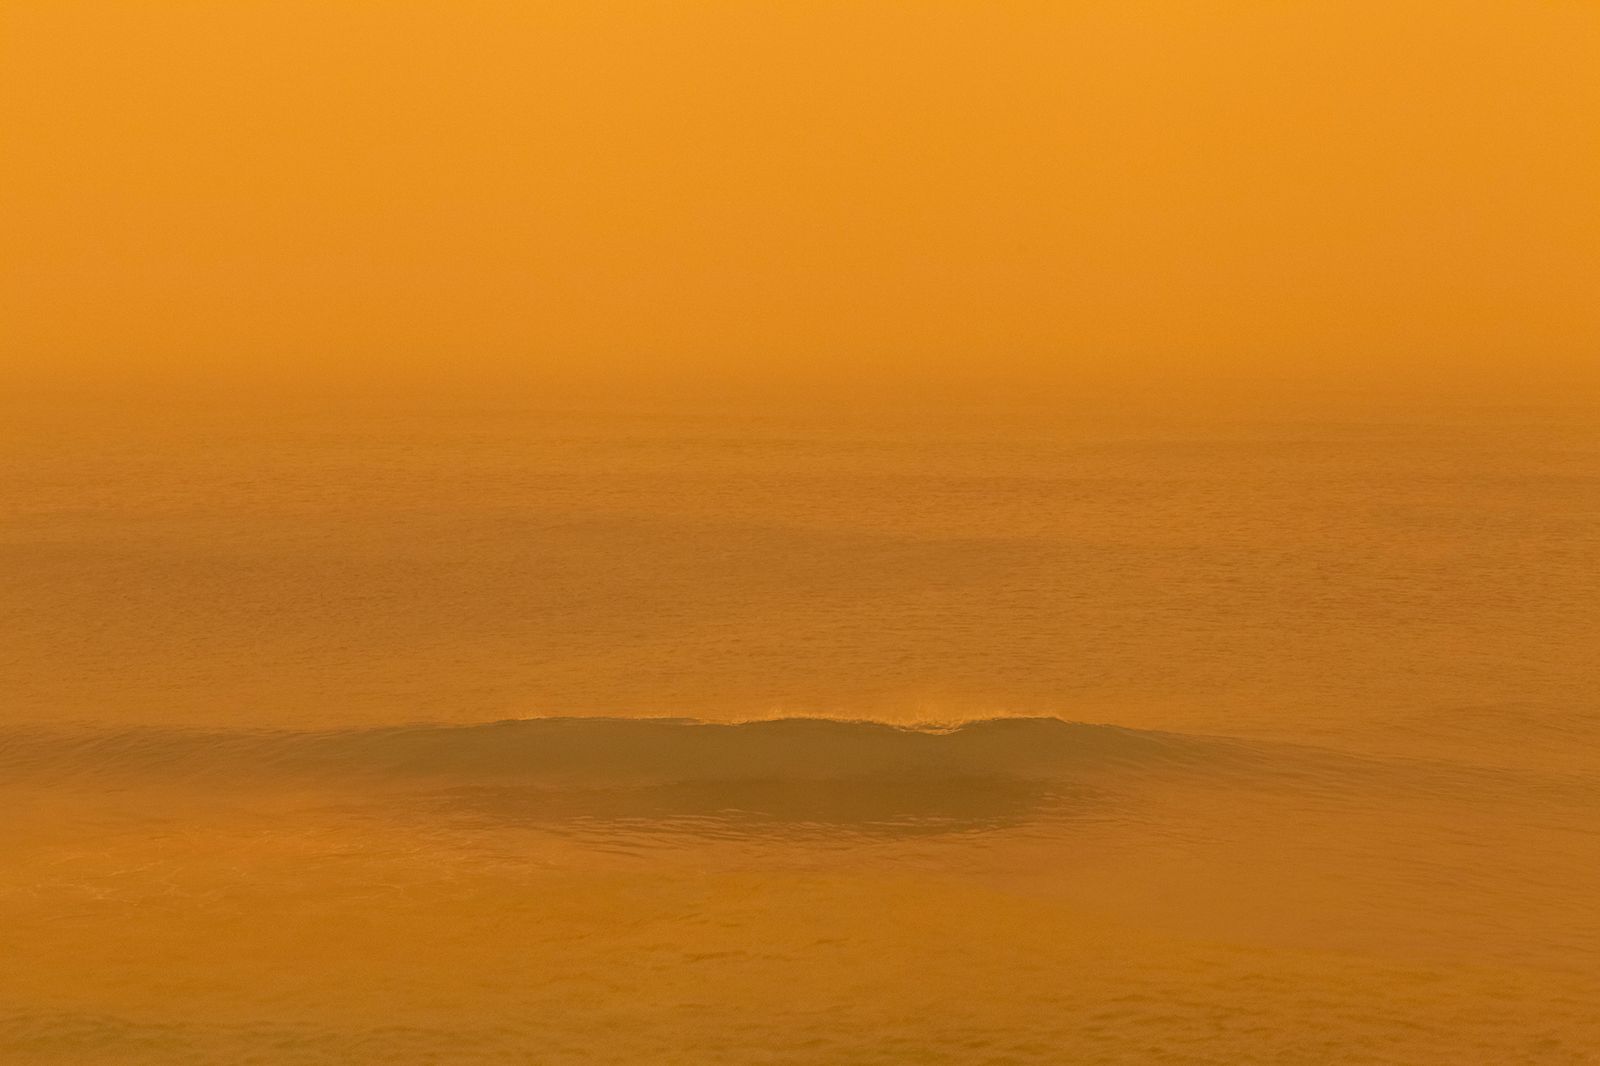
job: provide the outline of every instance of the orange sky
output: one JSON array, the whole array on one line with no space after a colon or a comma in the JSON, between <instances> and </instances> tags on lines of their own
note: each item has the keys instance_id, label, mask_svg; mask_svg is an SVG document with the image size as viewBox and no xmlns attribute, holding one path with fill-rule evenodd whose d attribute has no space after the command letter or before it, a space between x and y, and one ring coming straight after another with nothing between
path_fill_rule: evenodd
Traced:
<instances>
[{"instance_id":1,"label":"orange sky","mask_svg":"<svg viewBox=\"0 0 1600 1066\"><path fill-rule=\"evenodd\" d=\"M0 11L0 189L4 205L1 355L24 380L485 383L540 390L772 385L1021 387L1088 381L1430 383L1451 380L1594 381L1600 326L1600 6L1589 2L932 2L768 3L565 0L8 0Z\"/></svg>"}]
</instances>

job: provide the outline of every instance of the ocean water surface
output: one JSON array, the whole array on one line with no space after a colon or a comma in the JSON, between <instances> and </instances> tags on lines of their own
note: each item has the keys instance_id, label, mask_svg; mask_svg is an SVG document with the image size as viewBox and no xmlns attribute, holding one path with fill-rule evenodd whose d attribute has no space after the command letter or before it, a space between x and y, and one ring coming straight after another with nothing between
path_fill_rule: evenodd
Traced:
<instances>
[{"instance_id":1,"label":"ocean water surface","mask_svg":"<svg viewBox=\"0 0 1600 1066\"><path fill-rule=\"evenodd\" d=\"M1418 415L1195 417L585 415L520 409L69 411L35 407L7 412L0 491L0 1061L8 1063L1579 1063L1600 1062L1600 433L1592 410L1471 408Z\"/></svg>"}]
</instances>

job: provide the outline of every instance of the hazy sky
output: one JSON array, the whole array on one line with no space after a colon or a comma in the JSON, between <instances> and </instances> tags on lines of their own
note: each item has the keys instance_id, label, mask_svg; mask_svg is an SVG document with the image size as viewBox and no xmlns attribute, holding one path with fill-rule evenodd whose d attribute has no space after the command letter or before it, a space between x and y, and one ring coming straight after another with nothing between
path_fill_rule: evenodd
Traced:
<instances>
[{"instance_id":1,"label":"hazy sky","mask_svg":"<svg viewBox=\"0 0 1600 1066\"><path fill-rule=\"evenodd\" d=\"M1600 5L1576 0L1313 2L753 2L548 0L7 0L0 12L3 357L24 380L509 383L527 389L806 385L971 387L1093 381L1272 382L1594 381L1600 317Z\"/></svg>"}]
</instances>

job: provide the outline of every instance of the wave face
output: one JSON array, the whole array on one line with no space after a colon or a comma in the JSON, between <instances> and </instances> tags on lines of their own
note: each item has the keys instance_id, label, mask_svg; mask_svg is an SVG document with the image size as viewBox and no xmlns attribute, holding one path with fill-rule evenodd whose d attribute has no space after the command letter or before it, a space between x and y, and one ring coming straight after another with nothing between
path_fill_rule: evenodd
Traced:
<instances>
[{"instance_id":1,"label":"wave face","mask_svg":"<svg viewBox=\"0 0 1600 1066\"><path fill-rule=\"evenodd\" d=\"M1214 766L1244 758L1246 749L1228 742L1039 718L989 719L947 729L909 728L868 722L797 718L729 724L680 719L545 718L459 726L426 726L331 732L227 732L144 730L77 736L32 734L0 741L0 765L10 777L100 788L108 783L217 788L323 787L426 795L434 806L500 824L648 823L659 828L689 821L697 831L801 825L927 831L1008 827L1085 800L1094 781L1119 770Z\"/></svg>"},{"instance_id":2,"label":"wave face","mask_svg":"<svg viewBox=\"0 0 1600 1066\"><path fill-rule=\"evenodd\" d=\"M1061 814L1160 778L1210 781L1226 787L1289 787L1304 795L1365 803L1394 789L1460 798L1490 792L1589 800L1595 789L1582 781L1530 778L1515 771L1350 756L1316 748L1038 718L991 718L945 728L817 718L792 718L731 723L672 718L550 717L461 725L428 725L328 731L233 731L154 728L118 731L0 733L0 777L9 782L93 791L185 788L240 791L311 789L401 806L419 801L501 824L645 823L660 829L689 818L697 831L734 824L755 829L806 822L833 827L983 828L1015 825Z\"/></svg>"},{"instance_id":3,"label":"wave face","mask_svg":"<svg viewBox=\"0 0 1600 1066\"><path fill-rule=\"evenodd\" d=\"M426 726L326 732L232 732L183 730L135 730L76 737L44 733L13 735L0 742L0 766L15 775L157 774L167 781L225 775L230 781L264 776L392 778L582 786L662 785L693 782L982 779L1051 780L1092 768L1196 762L1243 756L1244 747L1223 741L1042 718L992 718L948 729L912 728L866 722L799 718L716 724L686 719L540 718L461 726Z\"/></svg>"}]
</instances>

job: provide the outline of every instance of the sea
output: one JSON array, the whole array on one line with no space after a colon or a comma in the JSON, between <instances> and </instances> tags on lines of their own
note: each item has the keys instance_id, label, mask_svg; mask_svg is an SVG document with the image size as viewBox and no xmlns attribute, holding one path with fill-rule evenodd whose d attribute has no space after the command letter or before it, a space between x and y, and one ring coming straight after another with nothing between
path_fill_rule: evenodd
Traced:
<instances>
[{"instance_id":1,"label":"sea","mask_svg":"<svg viewBox=\"0 0 1600 1066\"><path fill-rule=\"evenodd\" d=\"M0 471L0 1063L75 1066L979 1064L1600 1064L1600 408L1492 403L1189 413L1053 404L1049 409L571 410L534 403L261 404L241 398L201 405L7 403Z\"/></svg>"}]
</instances>

